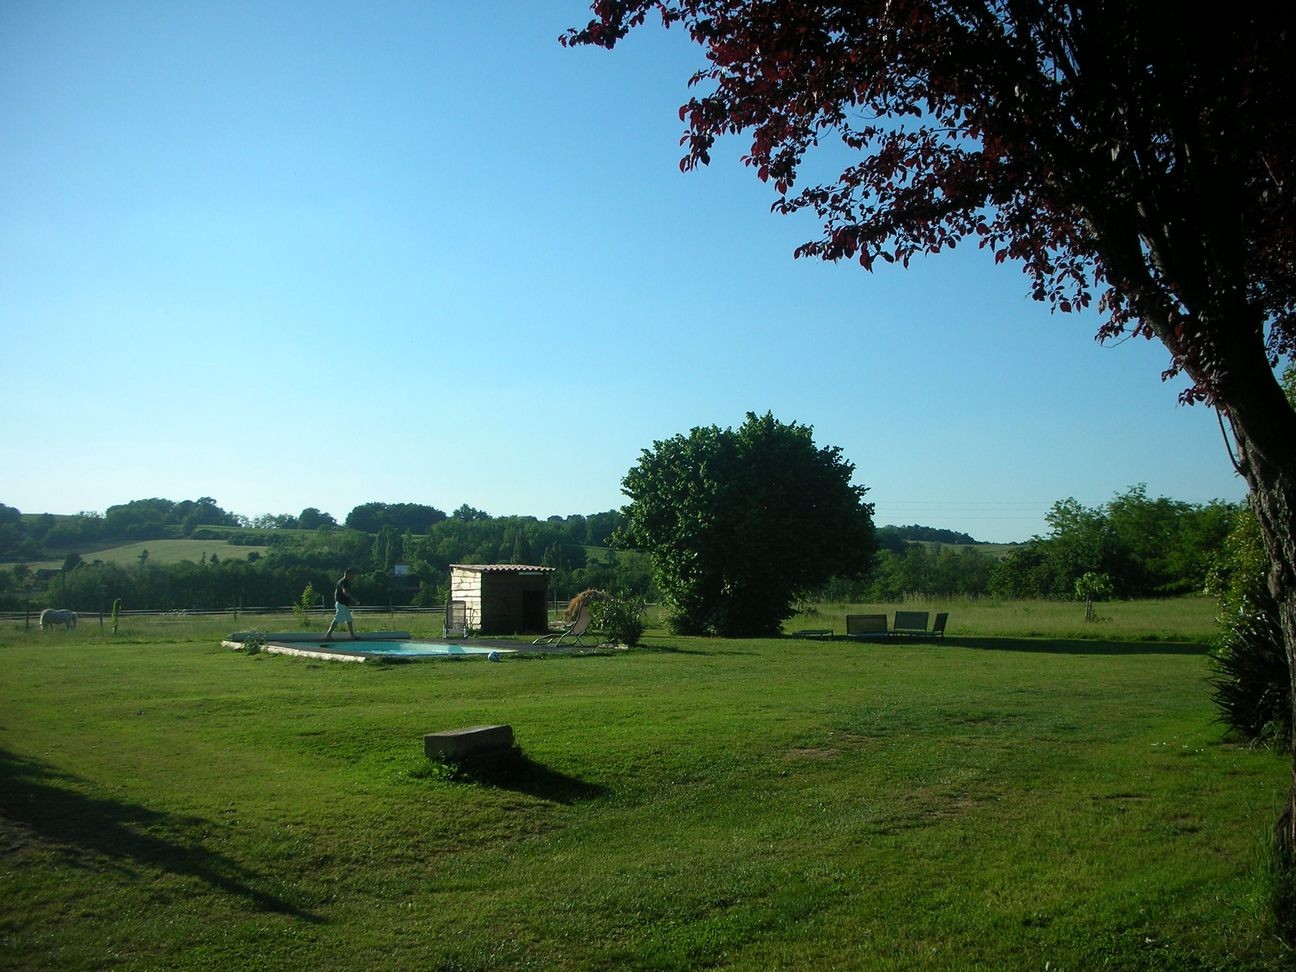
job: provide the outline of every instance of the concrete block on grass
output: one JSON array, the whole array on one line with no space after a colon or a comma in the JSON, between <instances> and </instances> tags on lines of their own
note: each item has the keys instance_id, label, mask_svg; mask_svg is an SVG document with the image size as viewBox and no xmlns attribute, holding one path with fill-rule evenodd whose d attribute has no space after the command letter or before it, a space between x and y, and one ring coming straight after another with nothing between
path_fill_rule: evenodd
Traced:
<instances>
[{"instance_id":1,"label":"concrete block on grass","mask_svg":"<svg viewBox=\"0 0 1296 972\"><path fill-rule=\"evenodd\" d=\"M511 725L484 725L427 734L424 738L425 752L429 758L447 760L461 760L476 756L505 753L513 746L513 731Z\"/></svg>"}]
</instances>

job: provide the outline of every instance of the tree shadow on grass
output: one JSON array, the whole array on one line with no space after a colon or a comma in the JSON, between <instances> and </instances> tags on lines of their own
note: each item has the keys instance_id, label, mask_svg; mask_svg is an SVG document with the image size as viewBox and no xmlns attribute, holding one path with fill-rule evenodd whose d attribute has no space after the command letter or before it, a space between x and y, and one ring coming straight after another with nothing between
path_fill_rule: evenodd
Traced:
<instances>
[{"instance_id":1,"label":"tree shadow on grass","mask_svg":"<svg viewBox=\"0 0 1296 972\"><path fill-rule=\"evenodd\" d=\"M507 750L492 754L482 754L457 760L433 761L438 774L451 781L472 783L510 790L565 805L598 798L609 793L606 787L589 783L552 769L528 757L516 745Z\"/></svg>"},{"instance_id":2,"label":"tree shadow on grass","mask_svg":"<svg viewBox=\"0 0 1296 972\"><path fill-rule=\"evenodd\" d=\"M745 650L728 647L712 647L709 643L707 647L699 648L688 648L675 645L662 645L638 646L633 650L643 653L656 653L701 656L754 656L758 652L751 650ZM716 638L712 641L722 645L727 639Z\"/></svg>"},{"instance_id":3,"label":"tree shadow on grass","mask_svg":"<svg viewBox=\"0 0 1296 972\"><path fill-rule=\"evenodd\" d=\"M198 879L216 889L245 899L263 911L275 912L312 922L324 919L254 886L263 879L226 857L179 837L159 836L157 832L192 832L209 826L202 818L176 816L111 798L88 795L78 790L91 784L39 760L0 749L0 857L20 848L26 835L69 852L69 862L78 867L101 869L106 865L137 877L134 868L149 868Z\"/></svg>"},{"instance_id":4,"label":"tree shadow on grass","mask_svg":"<svg viewBox=\"0 0 1296 972\"><path fill-rule=\"evenodd\" d=\"M1206 645L1181 642L1141 641L1111 641L1080 639L948 637L938 641L914 640L915 645L937 646L942 645L983 650L1062 654L1121 656L1144 655L1206 655L1210 649Z\"/></svg>"}]
</instances>

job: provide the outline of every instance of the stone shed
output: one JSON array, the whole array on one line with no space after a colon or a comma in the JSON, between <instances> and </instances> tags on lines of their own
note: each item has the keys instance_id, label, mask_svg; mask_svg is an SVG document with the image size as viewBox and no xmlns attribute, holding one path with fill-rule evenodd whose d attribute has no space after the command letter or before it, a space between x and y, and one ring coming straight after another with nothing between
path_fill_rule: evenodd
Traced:
<instances>
[{"instance_id":1,"label":"stone shed","mask_svg":"<svg viewBox=\"0 0 1296 972\"><path fill-rule=\"evenodd\" d=\"M548 628L547 596L549 579L555 568L528 565L506 564L451 564L450 569L451 601L464 601L469 629L481 634L544 633Z\"/></svg>"}]
</instances>

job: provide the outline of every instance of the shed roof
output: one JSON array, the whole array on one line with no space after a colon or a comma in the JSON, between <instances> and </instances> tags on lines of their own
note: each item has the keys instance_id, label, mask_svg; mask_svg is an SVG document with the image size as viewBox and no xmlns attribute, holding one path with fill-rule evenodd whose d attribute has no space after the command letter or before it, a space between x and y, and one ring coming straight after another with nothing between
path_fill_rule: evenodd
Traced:
<instances>
[{"instance_id":1,"label":"shed roof","mask_svg":"<svg viewBox=\"0 0 1296 972\"><path fill-rule=\"evenodd\" d=\"M557 569L551 567L531 565L509 564L450 564L450 569L454 569L484 573L506 573L521 574L552 573Z\"/></svg>"}]
</instances>

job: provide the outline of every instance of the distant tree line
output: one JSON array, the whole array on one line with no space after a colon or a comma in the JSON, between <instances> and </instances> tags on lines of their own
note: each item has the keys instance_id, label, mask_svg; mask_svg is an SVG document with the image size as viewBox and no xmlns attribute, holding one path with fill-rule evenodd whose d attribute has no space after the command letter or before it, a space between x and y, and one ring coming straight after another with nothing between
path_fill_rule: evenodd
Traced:
<instances>
[{"instance_id":1,"label":"distant tree line","mask_svg":"<svg viewBox=\"0 0 1296 972\"><path fill-rule=\"evenodd\" d=\"M121 597L127 607L157 609L217 609L235 606L282 606L296 601L308 582L320 593L328 592L341 569L349 564L361 572L356 591L365 604L437 606L445 601L451 563L532 563L555 568L550 590L561 599L591 586L655 600L660 597L647 556L632 549L613 549L613 536L626 521L621 511L560 517L493 516L465 504L448 515L433 507L406 503L365 503L351 511L342 525L313 507L277 520L274 526L229 514L206 496L194 501L136 500L97 514L31 516L0 503L0 561L18 564L0 568L0 608L16 609L27 603L94 611L103 596ZM1011 598L1074 596L1076 580L1090 572L1108 575L1116 597L1161 596L1200 592L1241 507L1220 502L1198 505L1149 496L1138 485L1091 509L1070 498L1055 503L1046 518L1050 529L1001 557L978 549L969 534L915 525L876 528L877 553L857 576L833 578L811 596L830 601L895 601L910 597L997 596ZM134 541L184 536L271 547L267 555L164 564L146 559L127 566L95 561L93 550L113 540ZM57 576L40 580L24 561L62 560Z\"/></svg>"},{"instance_id":2,"label":"distant tree line","mask_svg":"<svg viewBox=\"0 0 1296 972\"><path fill-rule=\"evenodd\" d=\"M240 525L246 525L258 530L315 530L320 528L331 529L339 526L333 516L313 507L308 507L295 516L288 514L263 514L253 518L245 524L239 516Z\"/></svg>"},{"instance_id":3,"label":"distant tree line","mask_svg":"<svg viewBox=\"0 0 1296 972\"><path fill-rule=\"evenodd\" d=\"M1009 598L1073 596L1076 582L1087 572L1106 575L1117 598L1134 598L1203 592L1209 571L1220 554L1243 506L1217 501L1199 506L1162 497L1149 498L1142 484L1120 493L1103 506L1086 507L1073 498L1056 502L1045 517L1051 531L1017 549L995 567L990 580L990 593Z\"/></svg>"},{"instance_id":4,"label":"distant tree line","mask_svg":"<svg viewBox=\"0 0 1296 972\"><path fill-rule=\"evenodd\" d=\"M141 499L109 507L104 513L84 512L69 516L57 516L47 513L25 516L15 508L0 503L0 561L41 560L50 551L64 552L115 540L130 542L171 537L176 538L191 536L202 527L231 527L249 524L242 518L221 509L211 497L202 497L197 500L174 501L158 498Z\"/></svg>"},{"instance_id":5,"label":"distant tree line","mask_svg":"<svg viewBox=\"0 0 1296 972\"><path fill-rule=\"evenodd\" d=\"M949 529L931 527L914 524L912 525L879 527L877 532L880 543L889 544L911 541L957 545L973 545L981 542L966 533Z\"/></svg>"},{"instance_id":6,"label":"distant tree line","mask_svg":"<svg viewBox=\"0 0 1296 972\"><path fill-rule=\"evenodd\" d=\"M1077 580L1090 573L1107 577L1114 597L1131 598L1201 593L1243 506L1219 501L1199 505L1147 495L1146 487L1138 484L1098 507L1087 507L1072 498L1055 502L1046 517L1050 532L1015 546L1003 555L980 550L968 535L913 526L877 528L879 550L869 572L857 578L834 578L817 594L820 599L837 602L886 602L912 597L993 596L1011 599L1075 597Z\"/></svg>"},{"instance_id":7,"label":"distant tree line","mask_svg":"<svg viewBox=\"0 0 1296 972\"><path fill-rule=\"evenodd\" d=\"M989 578L997 562L996 557L969 546L958 546L901 540L899 546L883 546L876 555L871 569L859 579L834 578L821 593L822 599L837 602L890 602L912 597L980 596L989 593Z\"/></svg>"}]
</instances>

